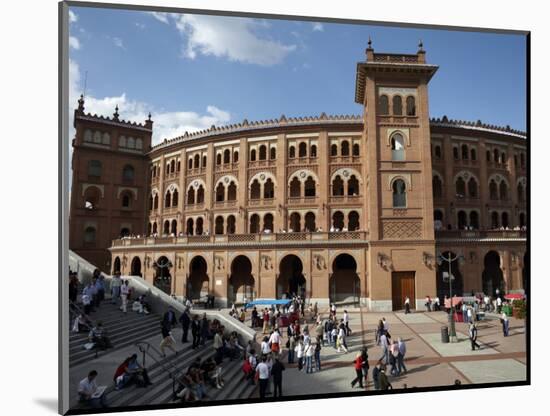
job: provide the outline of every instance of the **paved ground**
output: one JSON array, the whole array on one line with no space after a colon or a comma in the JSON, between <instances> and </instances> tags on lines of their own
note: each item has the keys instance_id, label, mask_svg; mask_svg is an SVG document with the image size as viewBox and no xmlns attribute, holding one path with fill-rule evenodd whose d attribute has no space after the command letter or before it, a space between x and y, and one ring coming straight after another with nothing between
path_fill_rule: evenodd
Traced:
<instances>
[{"instance_id":1,"label":"paved ground","mask_svg":"<svg viewBox=\"0 0 550 416\"><path fill-rule=\"evenodd\" d=\"M371 370L381 355L381 348L375 345L374 337L376 325L383 316L389 324L389 331L393 339L400 337L407 343L407 354L405 362L408 372L398 377L389 377L394 388L413 387L423 387L452 385L458 379L463 384L526 380L525 332L524 321L511 318L509 338L503 336L500 323L497 316L488 314L487 319L478 323L478 342L482 348L472 352L468 336L468 326L463 323L456 323L458 342L451 344L441 344L441 327L447 324L447 315L443 312L419 312L406 315L402 313L368 313L358 308L350 310L352 335L348 339L349 353L339 353L332 347L324 347L321 352L322 370L311 374L298 371L296 364L288 365L283 377L283 392L288 395L317 394L353 391L350 385L351 380L355 377L352 362L360 348L364 345L368 347ZM372 389L373 385L371 380L367 389ZM284 338L286 343L286 328L284 328ZM286 365L286 349L283 354ZM341 317L342 309L338 311Z\"/></svg>"}]
</instances>

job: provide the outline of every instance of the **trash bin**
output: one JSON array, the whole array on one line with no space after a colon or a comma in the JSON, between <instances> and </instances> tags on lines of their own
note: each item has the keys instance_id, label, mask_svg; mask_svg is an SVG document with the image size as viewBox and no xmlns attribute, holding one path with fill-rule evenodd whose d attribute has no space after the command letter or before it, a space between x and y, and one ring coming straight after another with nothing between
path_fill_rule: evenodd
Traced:
<instances>
[{"instance_id":1,"label":"trash bin","mask_svg":"<svg viewBox=\"0 0 550 416\"><path fill-rule=\"evenodd\" d=\"M441 329L441 342L444 343L449 343L449 331L447 326L443 326Z\"/></svg>"}]
</instances>

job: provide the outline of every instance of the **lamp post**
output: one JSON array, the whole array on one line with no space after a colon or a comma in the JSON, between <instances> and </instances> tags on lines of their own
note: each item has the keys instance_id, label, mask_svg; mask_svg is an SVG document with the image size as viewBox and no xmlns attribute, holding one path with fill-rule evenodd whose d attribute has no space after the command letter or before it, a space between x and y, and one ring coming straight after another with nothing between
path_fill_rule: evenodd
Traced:
<instances>
[{"instance_id":1,"label":"lamp post","mask_svg":"<svg viewBox=\"0 0 550 416\"><path fill-rule=\"evenodd\" d=\"M460 255L456 255L453 259L451 251L448 252L448 257L446 257L441 254L438 255L438 259L437 261L440 266L445 262L449 263L448 264L449 294L450 300L450 305L448 318L449 320L449 339L451 343L457 342L454 318L453 315L453 304L452 297L453 299L452 286L452 282L454 278L451 272L451 268L452 262L464 258Z\"/></svg>"}]
</instances>

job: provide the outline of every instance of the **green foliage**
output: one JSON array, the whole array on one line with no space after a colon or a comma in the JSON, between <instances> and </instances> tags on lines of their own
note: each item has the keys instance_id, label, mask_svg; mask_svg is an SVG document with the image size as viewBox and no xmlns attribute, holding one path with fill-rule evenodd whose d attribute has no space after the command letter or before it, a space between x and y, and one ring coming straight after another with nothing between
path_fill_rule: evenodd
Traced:
<instances>
[{"instance_id":1,"label":"green foliage","mask_svg":"<svg viewBox=\"0 0 550 416\"><path fill-rule=\"evenodd\" d=\"M517 299L513 301L513 306L514 316L519 319L525 319L526 313L527 304L525 299Z\"/></svg>"}]
</instances>

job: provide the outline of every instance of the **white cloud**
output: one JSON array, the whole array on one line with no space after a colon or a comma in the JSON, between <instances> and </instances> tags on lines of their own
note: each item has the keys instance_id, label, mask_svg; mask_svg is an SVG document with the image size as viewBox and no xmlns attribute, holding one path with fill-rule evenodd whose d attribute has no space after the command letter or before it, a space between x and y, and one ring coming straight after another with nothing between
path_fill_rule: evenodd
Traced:
<instances>
[{"instance_id":1,"label":"white cloud","mask_svg":"<svg viewBox=\"0 0 550 416\"><path fill-rule=\"evenodd\" d=\"M162 22L162 23L169 24L169 19L168 21L169 14L165 12L151 12L150 14L156 19Z\"/></svg>"},{"instance_id":2,"label":"white cloud","mask_svg":"<svg viewBox=\"0 0 550 416\"><path fill-rule=\"evenodd\" d=\"M125 47L122 39L117 37L113 37L112 39L115 46L116 46L122 49L126 49Z\"/></svg>"},{"instance_id":3,"label":"white cloud","mask_svg":"<svg viewBox=\"0 0 550 416\"><path fill-rule=\"evenodd\" d=\"M81 46L79 41L78 38L77 38L73 36L69 36L69 47L74 49L76 50L80 50Z\"/></svg>"},{"instance_id":4,"label":"white cloud","mask_svg":"<svg viewBox=\"0 0 550 416\"><path fill-rule=\"evenodd\" d=\"M192 132L209 128L213 125L219 126L230 122L231 118L230 113L213 105L207 106L205 114L189 111L175 111L169 112L156 109L149 104L128 98L125 92L117 96L95 97L91 94L87 94L85 98L85 112L111 117L118 105L121 119L143 123L147 118L150 110L153 121L153 144L159 143L165 138L170 139L184 134L185 131ZM74 60L69 60L69 102L71 106L77 106L77 101L81 93L81 78L78 64ZM72 124L73 107L70 111L71 116L70 125L72 130ZM70 137L75 136L73 130Z\"/></svg>"},{"instance_id":5,"label":"white cloud","mask_svg":"<svg viewBox=\"0 0 550 416\"><path fill-rule=\"evenodd\" d=\"M199 54L209 56L222 57L235 61L266 66L274 65L282 62L288 54L296 49L296 45L292 44L287 45L277 41L259 35L259 30L266 28L266 23L248 18L242 18L184 14L182 15L172 15L178 30L185 38L184 55L192 60Z\"/></svg>"},{"instance_id":6,"label":"white cloud","mask_svg":"<svg viewBox=\"0 0 550 416\"><path fill-rule=\"evenodd\" d=\"M135 26L139 28L140 29L145 29L146 25L142 23L138 22L135 22Z\"/></svg>"},{"instance_id":7,"label":"white cloud","mask_svg":"<svg viewBox=\"0 0 550 416\"><path fill-rule=\"evenodd\" d=\"M74 23L78 21L78 15L71 10L69 10L69 23Z\"/></svg>"},{"instance_id":8,"label":"white cloud","mask_svg":"<svg viewBox=\"0 0 550 416\"><path fill-rule=\"evenodd\" d=\"M324 27L322 23L318 22L314 22L313 24L312 22L312 30L315 31L320 31L320 32L324 31Z\"/></svg>"}]
</instances>

